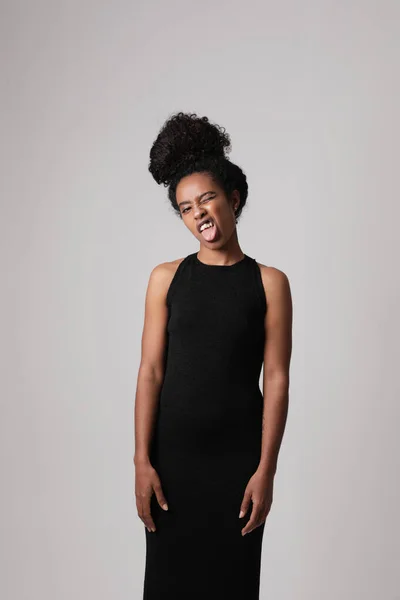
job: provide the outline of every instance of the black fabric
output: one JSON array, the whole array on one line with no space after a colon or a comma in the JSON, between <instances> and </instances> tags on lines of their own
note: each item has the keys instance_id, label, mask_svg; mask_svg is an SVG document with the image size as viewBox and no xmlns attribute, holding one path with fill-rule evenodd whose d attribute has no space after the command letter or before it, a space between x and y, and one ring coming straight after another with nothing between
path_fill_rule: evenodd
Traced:
<instances>
[{"instance_id":1,"label":"black fabric","mask_svg":"<svg viewBox=\"0 0 400 600\"><path fill-rule=\"evenodd\" d=\"M255 259L247 256L230 266L206 265L193 253L185 257L178 267L167 293L168 312L166 366L150 454L152 463L160 477L169 510L164 512L153 493L150 506L157 530L150 533L145 527L146 557L143 600L259 600L261 553L264 524L242 537L241 531L250 518L251 506L245 517L239 519L239 511L246 485L258 466L261 448L263 396L259 386L265 337L264 320L267 305L259 267Z\"/></svg>"}]
</instances>

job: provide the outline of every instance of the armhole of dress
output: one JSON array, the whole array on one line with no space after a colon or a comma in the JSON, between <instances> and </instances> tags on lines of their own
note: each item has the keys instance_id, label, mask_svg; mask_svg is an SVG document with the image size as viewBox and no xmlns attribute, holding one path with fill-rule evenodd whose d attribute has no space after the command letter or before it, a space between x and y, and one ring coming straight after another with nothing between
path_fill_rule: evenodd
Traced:
<instances>
[{"instance_id":1,"label":"armhole of dress","mask_svg":"<svg viewBox=\"0 0 400 600\"><path fill-rule=\"evenodd\" d=\"M169 308L170 308L173 296L173 295L177 282L182 271L183 264L185 263L188 257L185 257L179 264L173 276L168 289L166 297L166 303L168 307Z\"/></svg>"},{"instance_id":2,"label":"armhole of dress","mask_svg":"<svg viewBox=\"0 0 400 600\"><path fill-rule=\"evenodd\" d=\"M268 309L268 304L264 287L260 268L255 258L254 261L255 273L256 283L256 287L259 298L260 299L263 311L266 313Z\"/></svg>"}]
</instances>

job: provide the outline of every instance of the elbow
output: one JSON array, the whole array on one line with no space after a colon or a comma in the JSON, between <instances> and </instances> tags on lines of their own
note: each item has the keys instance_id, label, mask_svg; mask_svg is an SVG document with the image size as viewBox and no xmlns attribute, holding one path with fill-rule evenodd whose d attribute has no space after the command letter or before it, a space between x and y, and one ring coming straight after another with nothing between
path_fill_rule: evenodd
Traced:
<instances>
[{"instance_id":1,"label":"elbow","mask_svg":"<svg viewBox=\"0 0 400 600\"><path fill-rule=\"evenodd\" d=\"M164 376L164 365L160 363L154 362L142 361L139 368L139 377L143 380L149 383L156 384L161 384L163 380Z\"/></svg>"},{"instance_id":2,"label":"elbow","mask_svg":"<svg viewBox=\"0 0 400 600\"><path fill-rule=\"evenodd\" d=\"M289 371L285 369L278 368L269 368L265 370L264 379L265 382L273 385L279 387L285 388L289 389L290 378Z\"/></svg>"}]
</instances>

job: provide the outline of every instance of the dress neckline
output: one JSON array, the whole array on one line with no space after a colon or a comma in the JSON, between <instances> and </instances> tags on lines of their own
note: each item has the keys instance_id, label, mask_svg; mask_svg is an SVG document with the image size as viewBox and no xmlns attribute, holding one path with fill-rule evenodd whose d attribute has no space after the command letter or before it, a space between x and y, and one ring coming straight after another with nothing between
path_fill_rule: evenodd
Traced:
<instances>
[{"instance_id":1,"label":"dress neckline","mask_svg":"<svg viewBox=\"0 0 400 600\"><path fill-rule=\"evenodd\" d=\"M244 252L244 257L238 261L237 261L231 265L214 265L205 263L201 261L200 260L197 255L196 251L194 254L193 252L194 261L199 265L207 269L212 269L216 270L219 269L223 270L232 269L236 268L247 260L249 257Z\"/></svg>"}]
</instances>

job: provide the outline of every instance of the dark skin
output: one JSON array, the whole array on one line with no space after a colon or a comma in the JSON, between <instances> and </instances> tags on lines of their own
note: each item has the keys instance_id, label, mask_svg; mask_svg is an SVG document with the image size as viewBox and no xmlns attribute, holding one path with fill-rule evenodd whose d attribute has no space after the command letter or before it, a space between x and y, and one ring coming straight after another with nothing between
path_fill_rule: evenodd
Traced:
<instances>
[{"instance_id":1,"label":"dark skin","mask_svg":"<svg viewBox=\"0 0 400 600\"><path fill-rule=\"evenodd\" d=\"M264 325L266 334L264 352L263 383L264 409L262 428L262 448L258 468L249 480L244 490L242 504L238 507L239 519L251 510L250 519L241 531L242 535L249 533L265 522L273 501L273 487L279 451L287 419L289 392L289 372L292 348L292 300L288 277L278 269L259 263L262 279L268 304ZM183 257L174 261L159 264L151 271L145 301L145 314L141 348L142 353L137 382L135 405L135 494L138 515L150 532L156 530L150 509L150 502L153 492L163 510L169 510L160 479L150 460L149 451L157 409L158 398L164 376L163 367L166 337L167 318L166 295L176 270ZM245 257L238 243L235 214L240 202L239 192L235 189L229 198L221 187L206 173L194 173L181 179L176 190L176 197L183 222L200 243L198 258L204 263L216 265L231 265ZM206 217L211 217L218 231L215 241L207 242L197 228L197 223Z\"/></svg>"}]
</instances>

